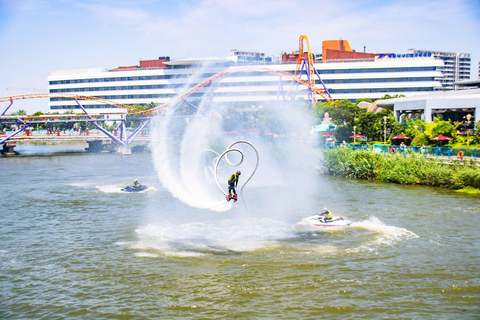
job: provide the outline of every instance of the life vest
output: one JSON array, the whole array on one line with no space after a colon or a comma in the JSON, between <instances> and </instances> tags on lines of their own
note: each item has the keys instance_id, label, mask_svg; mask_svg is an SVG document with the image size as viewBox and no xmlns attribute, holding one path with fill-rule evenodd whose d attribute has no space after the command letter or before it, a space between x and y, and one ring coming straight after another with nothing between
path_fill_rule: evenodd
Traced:
<instances>
[{"instance_id":1,"label":"life vest","mask_svg":"<svg viewBox=\"0 0 480 320\"><path fill-rule=\"evenodd\" d=\"M333 216L330 211L327 210L326 215L329 219L333 219Z\"/></svg>"},{"instance_id":2,"label":"life vest","mask_svg":"<svg viewBox=\"0 0 480 320\"><path fill-rule=\"evenodd\" d=\"M234 183L238 180L238 176L235 172L228 180L229 182L233 184Z\"/></svg>"}]
</instances>

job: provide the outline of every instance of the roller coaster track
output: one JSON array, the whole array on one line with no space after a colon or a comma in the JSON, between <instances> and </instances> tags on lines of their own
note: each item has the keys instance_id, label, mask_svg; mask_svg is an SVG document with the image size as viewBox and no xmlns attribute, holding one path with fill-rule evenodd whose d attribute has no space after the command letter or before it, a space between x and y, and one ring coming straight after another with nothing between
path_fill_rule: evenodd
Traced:
<instances>
[{"instance_id":1,"label":"roller coaster track","mask_svg":"<svg viewBox=\"0 0 480 320\"><path fill-rule=\"evenodd\" d=\"M174 99L155 108L150 109L142 112L145 114L151 114L159 110L163 109L176 102L181 100L185 100L189 96L204 87L212 83L216 80L220 78L224 77L230 74L237 73L260 72L273 74L292 79L292 81L300 83L310 88L315 93L323 97L327 101L333 102L332 98L323 90L316 87L313 80L309 81L299 78L299 76L283 71L261 67L232 67L228 69L220 72L200 82ZM311 70L313 71L313 67Z\"/></svg>"},{"instance_id":2,"label":"roller coaster track","mask_svg":"<svg viewBox=\"0 0 480 320\"><path fill-rule=\"evenodd\" d=\"M115 101L108 100L92 96L87 96L70 94L56 93L36 93L34 94L29 94L19 95L7 97L0 97L0 102L28 99L39 98L56 98L56 97L72 99L81 100L87 100L98 101L110 105L125 109L132 113L139 113L144 112L130 106L115 102Z\"/></svg>"},{"instance_id":3,"label":"roller coaster track","mask_svg":"<svg viewBox=\"0 0 480 320\"><path fill-rule=\"evenodd\" d=\"M313 56L309 39L306 35L301 35L299 39L299 52L295 74L295 76L298 76L300 70L302 65L303 59L303 41L305 40L307 47L308 60L310 77L310 82L314 87L314 73Z\"/></svg>"},{"instance_id":4,"label":"roller coaster track","mask_svg":"<svg viewBox=\"0 0 480 320\"><path fill-rule=\"evenodd\" d=\"M262 67L231 67L212 76L200 82L188 90L173 99L172 100L152 109L144 110L139 110L130 106L112 101L92 96L88 96L59 93L44 93L28 94L5 97L0 97L0 102L37 98L49 98L56 97L80 100L88 100L97 101L124 109L128 110L130 114L138 114L151 115L160 110L164 109L181 100L185 100L189 96L218 79L226 76L230 74L238 73L259 72L272 74L291 79L293 82L297 82L306 86L311 89L314 93L319 95L327 101L333 102L332 98L323 90L315 86L314 80L310 77L310 82L299 77L299 75L293 74L283 71ZM313 71L313 67L309 70Z\"/></svg>"}]
</instances>

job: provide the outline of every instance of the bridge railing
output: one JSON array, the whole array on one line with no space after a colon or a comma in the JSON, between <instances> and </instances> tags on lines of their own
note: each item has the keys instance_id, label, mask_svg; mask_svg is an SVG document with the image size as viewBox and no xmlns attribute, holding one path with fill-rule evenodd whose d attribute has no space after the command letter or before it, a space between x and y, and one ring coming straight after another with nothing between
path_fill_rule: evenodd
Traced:
<instances>
[{"instance_id":1,"label":"bridge railing","mask_svg":"<svg viewBox=\"0 0 480 320\"><path fill-rule=\"evenodd\" d=\"M72 129L60 130L59 129L51 130L42 129L40 130L26 130L19 135L22 136L37 136L35 137L43 136L60 135L64 136L66 135L71 136L94 135L102 135L104 134L97 129L80 130L80 129L76 130ZM0 130L0 136L7 136L13 133L15 130ZM132 129L127 129L125 134L129 135L135 131ZM142 133L139 135L143 135Z\"/></svg>"}]
</instances>

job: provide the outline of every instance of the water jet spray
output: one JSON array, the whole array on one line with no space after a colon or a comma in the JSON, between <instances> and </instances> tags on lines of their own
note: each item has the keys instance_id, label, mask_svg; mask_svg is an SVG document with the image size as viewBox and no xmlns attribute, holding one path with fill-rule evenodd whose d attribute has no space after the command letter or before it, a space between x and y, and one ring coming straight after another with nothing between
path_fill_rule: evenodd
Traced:
<instances>
[{"instance_id":1,"label":"water jet spray","mask_svg":"<svg viewBox=\"0 0 480 320\"><path fill-rule=\"evenodd\" d=\"M248 141L242 140L238 140L228 146L228 147L218 158L215 165L215 179L217 186L222 193L226 196L229 194L220 186L218 179L218 165L224 156L227 163L231 166L235 167L239 166L243 163L244 159L244 154L241 150L236 148L231 148L238 144L246 144L253 148L256 154L256 162L255 167L253 171L247 179L245 183L241 186L240 190L240 194L245 207L249 215L250 220L254 229L255 229L249 209L243 195L243 190L246 184L248 183L255 173L258 167L259 161L259 155L258 151L254 145ZM235 152L240 154L242 159L237 163L231 162L228 158L228 153Z\"/></svg>"}]
</instances>

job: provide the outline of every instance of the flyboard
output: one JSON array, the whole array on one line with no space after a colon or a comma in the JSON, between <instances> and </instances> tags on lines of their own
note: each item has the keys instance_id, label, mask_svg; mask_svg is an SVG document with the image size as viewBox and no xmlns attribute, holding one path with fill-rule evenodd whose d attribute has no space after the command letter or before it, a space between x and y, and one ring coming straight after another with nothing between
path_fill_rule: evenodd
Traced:
<instances>
[{"instance_id":1,"label":"flyboard","mask_svg":"<svg viewBox=\"0 0 480 320\"><path fill-rule=\"evenodd\" d=\"M221 154L219 156L216 161L215 166L214 173L215 179L217 186L221 192L225 195L227 201L234 200L235 203L238 199L236 193L233 197L221 187L218 178L218 174L219 164L224 157L226 161L230 166L235 167L239 166L243 163L244 159L244 153L240 149L236 148L231 148L238 144L246 144L250 146L255 151L256 155L256 162L254 170L242 185L240 189L240 194L246 207L246 204L243 195L243 190L246 184L248 183L255 173L258 167L259 161L259 154L256 148L253 144L248 141L242 140L238 140L229 145L229 147ZM228 155L231 152L235 152L240 154L241 158L238 163L234 163L229 160Z\"/></svg>"}]
</instances>

